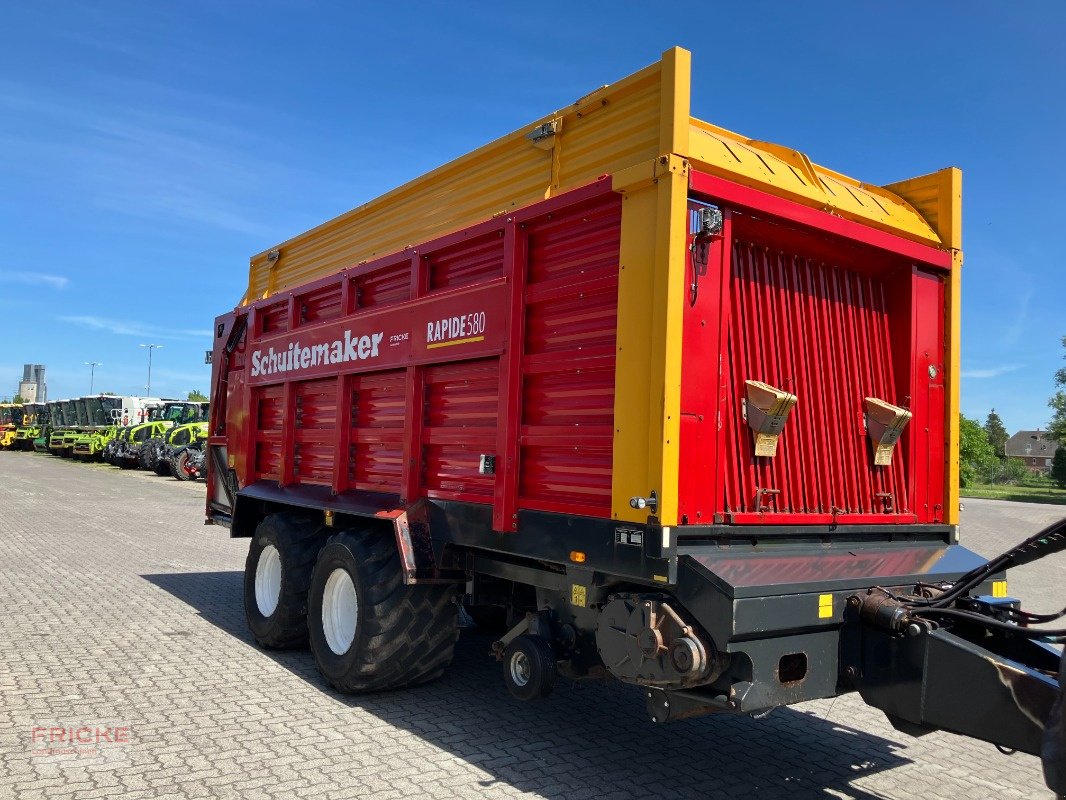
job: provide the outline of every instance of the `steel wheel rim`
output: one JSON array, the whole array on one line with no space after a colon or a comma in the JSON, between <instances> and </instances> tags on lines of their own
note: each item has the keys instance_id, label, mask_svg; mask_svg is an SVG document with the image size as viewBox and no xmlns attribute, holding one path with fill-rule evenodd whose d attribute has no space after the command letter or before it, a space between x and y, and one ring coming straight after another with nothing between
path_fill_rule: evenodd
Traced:
<instances>
[{"instance_id":1,"label":"steel wheel rim","mask_svg":"<svg viewBox=\"0 0 1066 800\"><path fill-rule=\"evenodd\" d=\"M324 587L322 606L322 627L327 644L332 652L338 656L347 653L354 641L358 618L358 598L352 578L346 569L338 567L331 572Z\"/></svg>"},{"instance_id":2,"label":"steel wheel rim","mask_svg":"<svg viewBox=\"0 0 1066 800\"><path fill-rule=\"evenodd\" d=\"M532 666L529 658L524 652L516 651L511 657L509 666L511 678L514 684L519 687L523 687L528 684L531 678Z\"/></svg>"},{"instance_id":3,"label":"steel wheel rim","mask_svg":"<svg viewBox=\"0 0 1066 800\"><path fill-rule=\"evenodd\" d=\"M261 553L256 567L255 582L255 596L258 609L263 617L270 617L278 606L281 590L282 566L279 550L273 545L267 545Z\"/></svg>"}]
</instances>

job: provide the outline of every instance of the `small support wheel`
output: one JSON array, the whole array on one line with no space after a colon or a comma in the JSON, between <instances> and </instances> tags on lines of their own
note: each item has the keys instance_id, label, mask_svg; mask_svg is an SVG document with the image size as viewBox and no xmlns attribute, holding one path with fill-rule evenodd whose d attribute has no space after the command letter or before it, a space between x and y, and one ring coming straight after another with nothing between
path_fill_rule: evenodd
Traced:
<instances>
[{"instance_id":1,"label":"small support wheel","mask_svg":"<svg viewBox=\"0 0 1066 800\"><path fill-rule=\"evenodd\" d=\"M546 697L554 688L557 673L555 655L550 644L541 637L529 634L524 634L514 639L503 652L504 680L508 690L514 698L525 701Z\"/></svg>"}]
</instances>

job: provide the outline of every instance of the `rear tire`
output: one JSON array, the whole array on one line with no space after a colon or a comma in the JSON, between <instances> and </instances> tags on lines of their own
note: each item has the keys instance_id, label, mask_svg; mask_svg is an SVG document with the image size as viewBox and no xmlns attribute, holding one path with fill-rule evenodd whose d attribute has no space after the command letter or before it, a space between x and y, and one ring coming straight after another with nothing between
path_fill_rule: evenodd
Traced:
<instances>
[{"instance_id":1,"label":"rear tire","mask_svg":"<svg viewBox=\"0 0 1066 800\"><path fill-rule=\"evenodd\" d=\"M140 468L147 470L153 470L158 460L158 455L155 449L156 442L150 439L143 444L138 448L137 456Z\"/></svg>"},{"instance_id":2,"label":"rear tire","mask_svg":"<svg viewBox=\"0 0 1066 800\"><path fill-rule=\"evenodd\" d=\"M316 556L322 543L321 526L306 518L291 514L274 514L265 518L258 526L250 544L244 575L244 602L247 624L257 642L266 648L287 649L303 646L307 640L307 593Z\"/></svg>"},{"instance_id":3,"label":"rear tire","mask_svg":"<svg viewBox=\"0 0 1066 800\"><path fill-rule=\"evenodd\" d=\"M397 545L391 531L371 530L345 531L330 538L316 561L308 599L308 629L312 652L321 673L334 688L347 693L378 691L422 684L440 677L452 660L458 633L458 607L454 601L457 587L450 585L403 584Z\"/></svg>"},{"instance_id":4,"label":"rear tire","mask_svg":"<svg viewBox=\"0 0 1066 800\"><path fill-rule=\"evenodd\" d=\"M154 467L154 472L158 475L163 477L170 476L173 474L171 466L171 462L169 459L159 458Z\"/></svg>"},{"instance_id":5,"label":"rear tire","mask_svg":"<svg viewBox=\"0 0 1066 800\"><path fill-rule=\"evenodd\" d=\"M174 459L169 461L170 472L178 481L188 481L193 480L199 476L195 470L190 471L189 466L190 454L187 449L180 452Z\"/></svg>"}]
</instances>

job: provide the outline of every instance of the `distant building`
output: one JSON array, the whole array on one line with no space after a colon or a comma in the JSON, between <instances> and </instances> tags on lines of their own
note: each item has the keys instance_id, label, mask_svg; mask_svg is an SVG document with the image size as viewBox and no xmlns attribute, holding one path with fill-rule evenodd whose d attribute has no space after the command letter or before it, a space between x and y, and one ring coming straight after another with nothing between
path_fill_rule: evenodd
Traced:
<instances>
[{"instance_id":1,"label":"distant building","mask_svg":"<svg viewBox=\"0 0 1066 800\"><path fill-rule=\"evenodd\" d=\"M47 402L47 389L45 381L45 366L40 364L25 364L22 379L19 384L18 395L22 397L25 402Z\"/></svg>"},{"instance_id":2,"label":"distant building","mask_svg":"<svg viewBox=\"0 0 1066 800\"><path fill-rule=\"evenodd\" d=\"M1037 430L1033 431L1019 431L1008 439L1004 447L1006 458L1022 461L1032 472L1049 473L1052 465L1052 461L1059 446L1058 442L1048 437L1046 432Z\"/></svg>"}]
</instances>

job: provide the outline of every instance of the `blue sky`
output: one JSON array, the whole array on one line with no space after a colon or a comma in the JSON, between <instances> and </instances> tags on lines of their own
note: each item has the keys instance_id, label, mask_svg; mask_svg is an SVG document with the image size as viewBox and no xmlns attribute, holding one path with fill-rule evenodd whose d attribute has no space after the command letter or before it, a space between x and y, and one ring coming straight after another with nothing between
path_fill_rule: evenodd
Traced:
<instances>
[{"instance_id":1,"label":"blue sky","mask_svg":"<svg viewBox=\"0 0 1066 800\"><path fill-rule=\"evenodd\" d=\"M240 300L250 256L654 61L674 43L694 51L693 114L733 130L805 150L816 162L879 185L955 164L964 170L964 274L963 411L982 419L994 405L1010 430L1046 425L1053 372L1062 364L1064 209L1066 106L1061 95L1066 4L1055 2L744 3L403 4L143 2L7 3L0 47L0 395L13 393L24 362L46 363L51 398L84 394L90 388L87 361L97 361L96 390L143 392L148 362L140 343L160 343L153 362L153 393L174 396L209 386L209 369L202 364L212 319Z\"/></svg>"}]
</instances>

